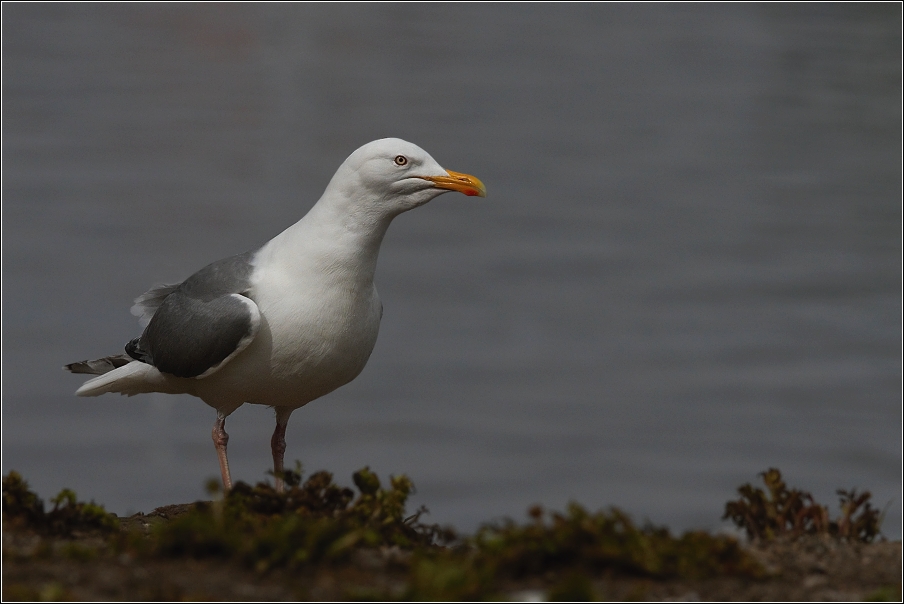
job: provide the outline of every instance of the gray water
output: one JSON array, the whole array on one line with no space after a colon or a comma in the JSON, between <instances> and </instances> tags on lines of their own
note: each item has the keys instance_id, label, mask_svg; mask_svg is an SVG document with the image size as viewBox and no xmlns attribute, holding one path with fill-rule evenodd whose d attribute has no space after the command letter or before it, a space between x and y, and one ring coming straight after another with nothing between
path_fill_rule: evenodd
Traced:
<instances>
[{"instance_id":1,"label":"gray water","mask_svg":"<svg viewBox=\"0 0 904 604\"><path fill-rule=\"evenodd\" d=\"M449 194L394 221L383 246L376 278L386 310L379 340L366 370L351 384L295 412L289 425L287 459L301 459L308 471L327 469L348 485L351 472L367 463L382 476L407 472L435 521L470 530L483 520L522 516L532 502L560 509L571 498L593 509L613 505L675 529L720 527L724 502L769 466L834 508L836 487L870 489L879 508L888 505L885 534L901 537L901 5L491 5L3 4L3 472L18 469L44 498L67 486L121 514L206 497L202 484L218 470L210 435L214 411L190 396L73 397L82 380L61 370L62 364L119 352L140 328L128 311L133 299L155 283L179 281L213 260L258 246L304 215L348 153L369 140L392 135L418 143L447 168L479 175L490 192L485 200ZM271 410L246 405L227 420L234 477L261 480L270 463Z\"/></svg>"}]
</instances>

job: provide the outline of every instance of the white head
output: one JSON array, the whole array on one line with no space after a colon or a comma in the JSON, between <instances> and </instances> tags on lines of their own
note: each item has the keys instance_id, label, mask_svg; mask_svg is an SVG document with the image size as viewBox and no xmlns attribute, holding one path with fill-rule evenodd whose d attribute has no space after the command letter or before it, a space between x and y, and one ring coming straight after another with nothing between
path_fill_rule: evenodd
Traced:
<instances>
[{"instance_id":1,"label":"white head","mask_svg":"<svg viewBox=\"0 0 904 604\"><path fill-rule=\"evenodd\" d=\"M326 189L323 199L330 199L330 203L344 205L343 210L349 214L374 221L391 220L394 216L419 206L448 191L458 191L470 196L486 196L485 187L479 179L470 175L449 171L443 168L427 153L416 145L397 138L386 138L371 142L354 151L339 168Z\"/></svg>"}]
</instances>

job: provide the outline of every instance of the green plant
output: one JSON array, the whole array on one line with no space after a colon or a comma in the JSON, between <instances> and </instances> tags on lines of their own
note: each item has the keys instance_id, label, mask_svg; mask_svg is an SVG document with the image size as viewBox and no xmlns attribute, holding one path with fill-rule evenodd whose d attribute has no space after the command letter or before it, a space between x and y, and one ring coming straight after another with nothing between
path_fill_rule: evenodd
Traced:
<instances>
[{"instance_id":1,"label":"green plant","mask_svg":"<svg viewBox=\"0 0 904 604\"><path fill-rule=\"evenodd\" d=\"M53 508L45 513L43 501L29 489L27 484L17 472L12 471L2 480L3 502L3 518L18 523L45 534L63 536L70 536L74 531L94 530L105 532L117 531L119 523L115 515L110 514L100 505L91 502L87 503L78 501L75 492L69 489L63 489L51 501Z\"/></svg>"},{"instance_id":2,"label":"green plant","mask_svg":"<svg viewBox=\"0 0 904 604\"><path fill-rule=\"evenodd\" d=\"M649 525L637 527L627 514L617 508L593 513L573 502L565 514L554 512L548 515L538 506L529 510L533 521L521 526L511 522L500 525L488 525L481 528L473 540L483 558L500 571L515 577L531 575L553 569L583 569L589 572L610 571L660 578L673 577L702 578L719 574L737 574L757 576L762 570L743 550L734 539L724 536L714 536L701 531L688 532L674 538L666 528Z\"/></svg>"},{"instance_id":3,"label":"green plant","mask_svg":"<svg viewBox=\"0 0 904 604\"><path fill-rule=\"evenodd\" d=\"M405 517L405 504L414 486L406 476L391 477L389 488L383 489L378 476L365 467L354 474L353 479L359 490L358 496L350 489L336 485L329 472L316 472L302 483L300 470L285 472L283 477L288 488L284 493L277 492L270 484L261 482L254 486L239 482L221 501L198 505L188 513L160 526L154 534L153 551L166 556L218 557L234 558L260 570L278 567L295 567L310 564L343 560L356 547L396 546L407 549L432 546L435 541L449 537L448 531L435 526L423 525L418 522L421 512Z\"/></svg>"}]
</instances>

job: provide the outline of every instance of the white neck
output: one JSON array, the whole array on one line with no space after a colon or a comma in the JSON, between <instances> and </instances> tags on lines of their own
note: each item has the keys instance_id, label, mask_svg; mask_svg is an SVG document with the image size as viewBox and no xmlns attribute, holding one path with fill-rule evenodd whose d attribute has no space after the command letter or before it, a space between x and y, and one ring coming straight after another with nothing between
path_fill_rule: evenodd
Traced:
<instances>
[{"instance_id":1,"label":"white neck","mask_svg":"<svg viewBox=\"0 0 904 604\"><path fill-rule=\"evenodd\" d=\"M393 216L382 216L377 213L357 210L374 206L360 200L349 199L348 193L333 186L335 178L316 205L300 220L269 242L262 250L262 261L279 263L286 271L316 272L345 281L349 279L363 285L373 283L379 249Z\"/></svg>"}]
</instances>

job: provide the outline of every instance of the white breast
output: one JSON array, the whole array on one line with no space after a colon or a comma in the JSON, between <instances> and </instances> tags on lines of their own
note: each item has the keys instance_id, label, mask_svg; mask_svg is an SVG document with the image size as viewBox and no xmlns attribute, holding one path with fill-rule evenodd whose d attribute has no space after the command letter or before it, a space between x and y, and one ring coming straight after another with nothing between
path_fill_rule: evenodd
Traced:
<instances>
[{"instance_id":1,"label":"white breast","mask_svg":"<svg viewBox=\"0 0 904 604\"><path fill-rule=\"evenodd\" d=\"M261 317L261 327L253 343L222 371L211 376L209 384L199 384L198 395L210 404L220 403L227 397L235 404L246 402L276 406L299 407L351 381L362 371L376 343L381 315L381 303L371 277L336 266L324 265L316 254L305 254L288 263L273 257L265 245L254 275L252 289L247 295L257 304Z\"/></svg>"}]
</instances>

